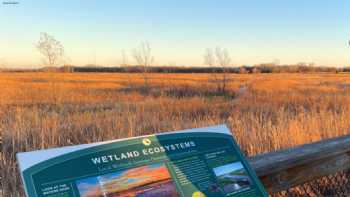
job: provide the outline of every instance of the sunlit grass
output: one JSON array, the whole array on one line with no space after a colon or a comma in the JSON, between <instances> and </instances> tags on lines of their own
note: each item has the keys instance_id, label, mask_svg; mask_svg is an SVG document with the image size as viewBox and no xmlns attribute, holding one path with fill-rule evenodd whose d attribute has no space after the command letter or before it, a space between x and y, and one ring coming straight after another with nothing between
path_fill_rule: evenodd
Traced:
<instances>
[{"instance_id":1,"label":"sunlit grass","mask_svg":"<svg viewBox=\"0 0 350 197\"><path fill-rule=\"evenodd\" d=\"M34 150L60 146L92 142L180 129L206 126L225 123L229 126L244 152L249 155L281 149L350 133L350 75L344 74L231 74L228 95L222 96L215 93L215 84L210 83L210 74L150 74L150 91L146 94L142 92L143 78L141 74L71 73L0 73L0 128L3 138L3 151L4 159L1 163L4 196L19 196L23 195L15 158L15 152Z\"/></svg>"}]
</instances>

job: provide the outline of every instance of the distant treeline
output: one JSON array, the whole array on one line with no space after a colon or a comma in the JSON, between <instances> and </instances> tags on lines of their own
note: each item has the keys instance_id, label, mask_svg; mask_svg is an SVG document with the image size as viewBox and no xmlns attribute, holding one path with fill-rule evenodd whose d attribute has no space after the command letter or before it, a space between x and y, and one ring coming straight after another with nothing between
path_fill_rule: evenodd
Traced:
<instances>
[{"instance_id":1,"label":"distant treeline","mask_svg":"<svg viewBox=\"0 0 350 197\"><path fill-rule=\"evenodd\" d=\"M341 72L350 72L350 68L337 68L333 67L313 66L289 65L277 65L279 66L271 65L259 65L257 66L251 66L229 67L224 68L216 67L179 67L171 66L173 67L165 66L154 66L147 68L147 72L158 73L220 73L224 72L241 74L250 73L301 73L324 72L334 72L332 73ZM77 67L69 67L67 66L59 68L60 71L73 72L107 72L130 73L137 73L145 71L142 67L138 66L111 67L99 67L95 66Z\"/></svg>"},{"instance_id":2,"label":"distant treeline","mask_svg":"<svg viewBox=\"0 0 350 197\"><path fill-rule=\"evenodd\" d=\"M350 67L342 68L319 66L290 65L258 65L256 66L251 66L229 67L224 68L216 67L192 67L160 66L153 66L147 68L147 72L154 73L220 73L224 72L231 73L243 74L254 73L303 73L326 72L334 73L345 72L350 72ZM144 68L140 66L130 66L114 67L92 66L86 66L82 67L76 66L65 66L61 67L48 67L37 69L8 69L2 71L17 72L96 72L119 73L137 73L144 72Z\"/></svg>"}]
</instances>

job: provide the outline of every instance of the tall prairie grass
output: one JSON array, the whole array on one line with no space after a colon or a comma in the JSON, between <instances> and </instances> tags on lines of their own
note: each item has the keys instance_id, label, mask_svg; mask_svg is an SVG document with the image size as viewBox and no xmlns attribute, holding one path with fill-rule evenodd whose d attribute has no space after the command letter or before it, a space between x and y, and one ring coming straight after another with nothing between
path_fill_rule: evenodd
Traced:
<instances>
[{"instance_id":1,"label":"tall prairie grass","mask_svg":"<svg viewBox=\"0 0 350 197\"><path fill-rule=\"evenodd\" d=\"M17 152L28 151L75 144L87 143L181 129L206 126L224 123L229 126L242 149L249 156L343 135L350 133L350 75L346 74L230 74L229 90L227 95L216 94L215 84L210 83L208 74L150 74L150 90L146 95L142 91L143 77L139 74L117 74L31 73L0 73L0 129L3 139L1 163L0 161L3 196L24 196L15 158Z\"/></svg>"}]
</instances>

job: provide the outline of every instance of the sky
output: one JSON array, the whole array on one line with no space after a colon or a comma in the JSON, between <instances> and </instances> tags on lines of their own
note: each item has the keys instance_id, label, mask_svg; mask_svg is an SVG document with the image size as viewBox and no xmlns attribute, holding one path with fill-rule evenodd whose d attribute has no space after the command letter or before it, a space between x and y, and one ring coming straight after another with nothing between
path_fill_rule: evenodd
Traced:
<instances>
[{"instance_id":1,"label":"sky","mask_svg":"<svg viewBox=\"0 0 350 197\"><path fill-rule=\"evenodd\" d=\"M155 60L154 65L190 66L204 66L203 55L206 48L213 48L219 46L228 50L232 60L232 65L249 65L279 61L282 64L292 64L302 62L313 62L318 65L337 66L350 66L350 48L348 42L350 38L350 0L244 0L239 1L227 0L93 0L15 0L19 4L6 4L4 0L0 0L0 65L8 67L38 67L41 63L41 56L35 47L41 32L46 32L53 36L63 44L65 49L65 54L70 64L77 65L96 64L110 66L120 65L121 61L121 51L125 51L130 65L135 63L131 51L145 41L150 43Z\"/></svg>"}]
</instances>

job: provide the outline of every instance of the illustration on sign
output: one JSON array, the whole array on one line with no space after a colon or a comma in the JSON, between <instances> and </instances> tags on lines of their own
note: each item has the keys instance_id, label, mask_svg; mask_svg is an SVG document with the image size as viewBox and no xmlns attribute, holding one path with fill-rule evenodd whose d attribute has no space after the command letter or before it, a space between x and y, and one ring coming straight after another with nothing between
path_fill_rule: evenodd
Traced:
<instances>
[{"instance_id":1,"label":"illustration on sign","mask_svg":"<svg viewBox=\"0 0 350 197\"><path fill-rule=\"evenodd\" d=\"M224 124L218 126L185 130L111 141L30 152L21 153L17 155L26 192L28 197L110 197L119 196L151 197L162 196L166 197L189 196L195 197L240 196L267 196L266 192L240 151L229 130Z\"/></svg>"}]
</instances>

